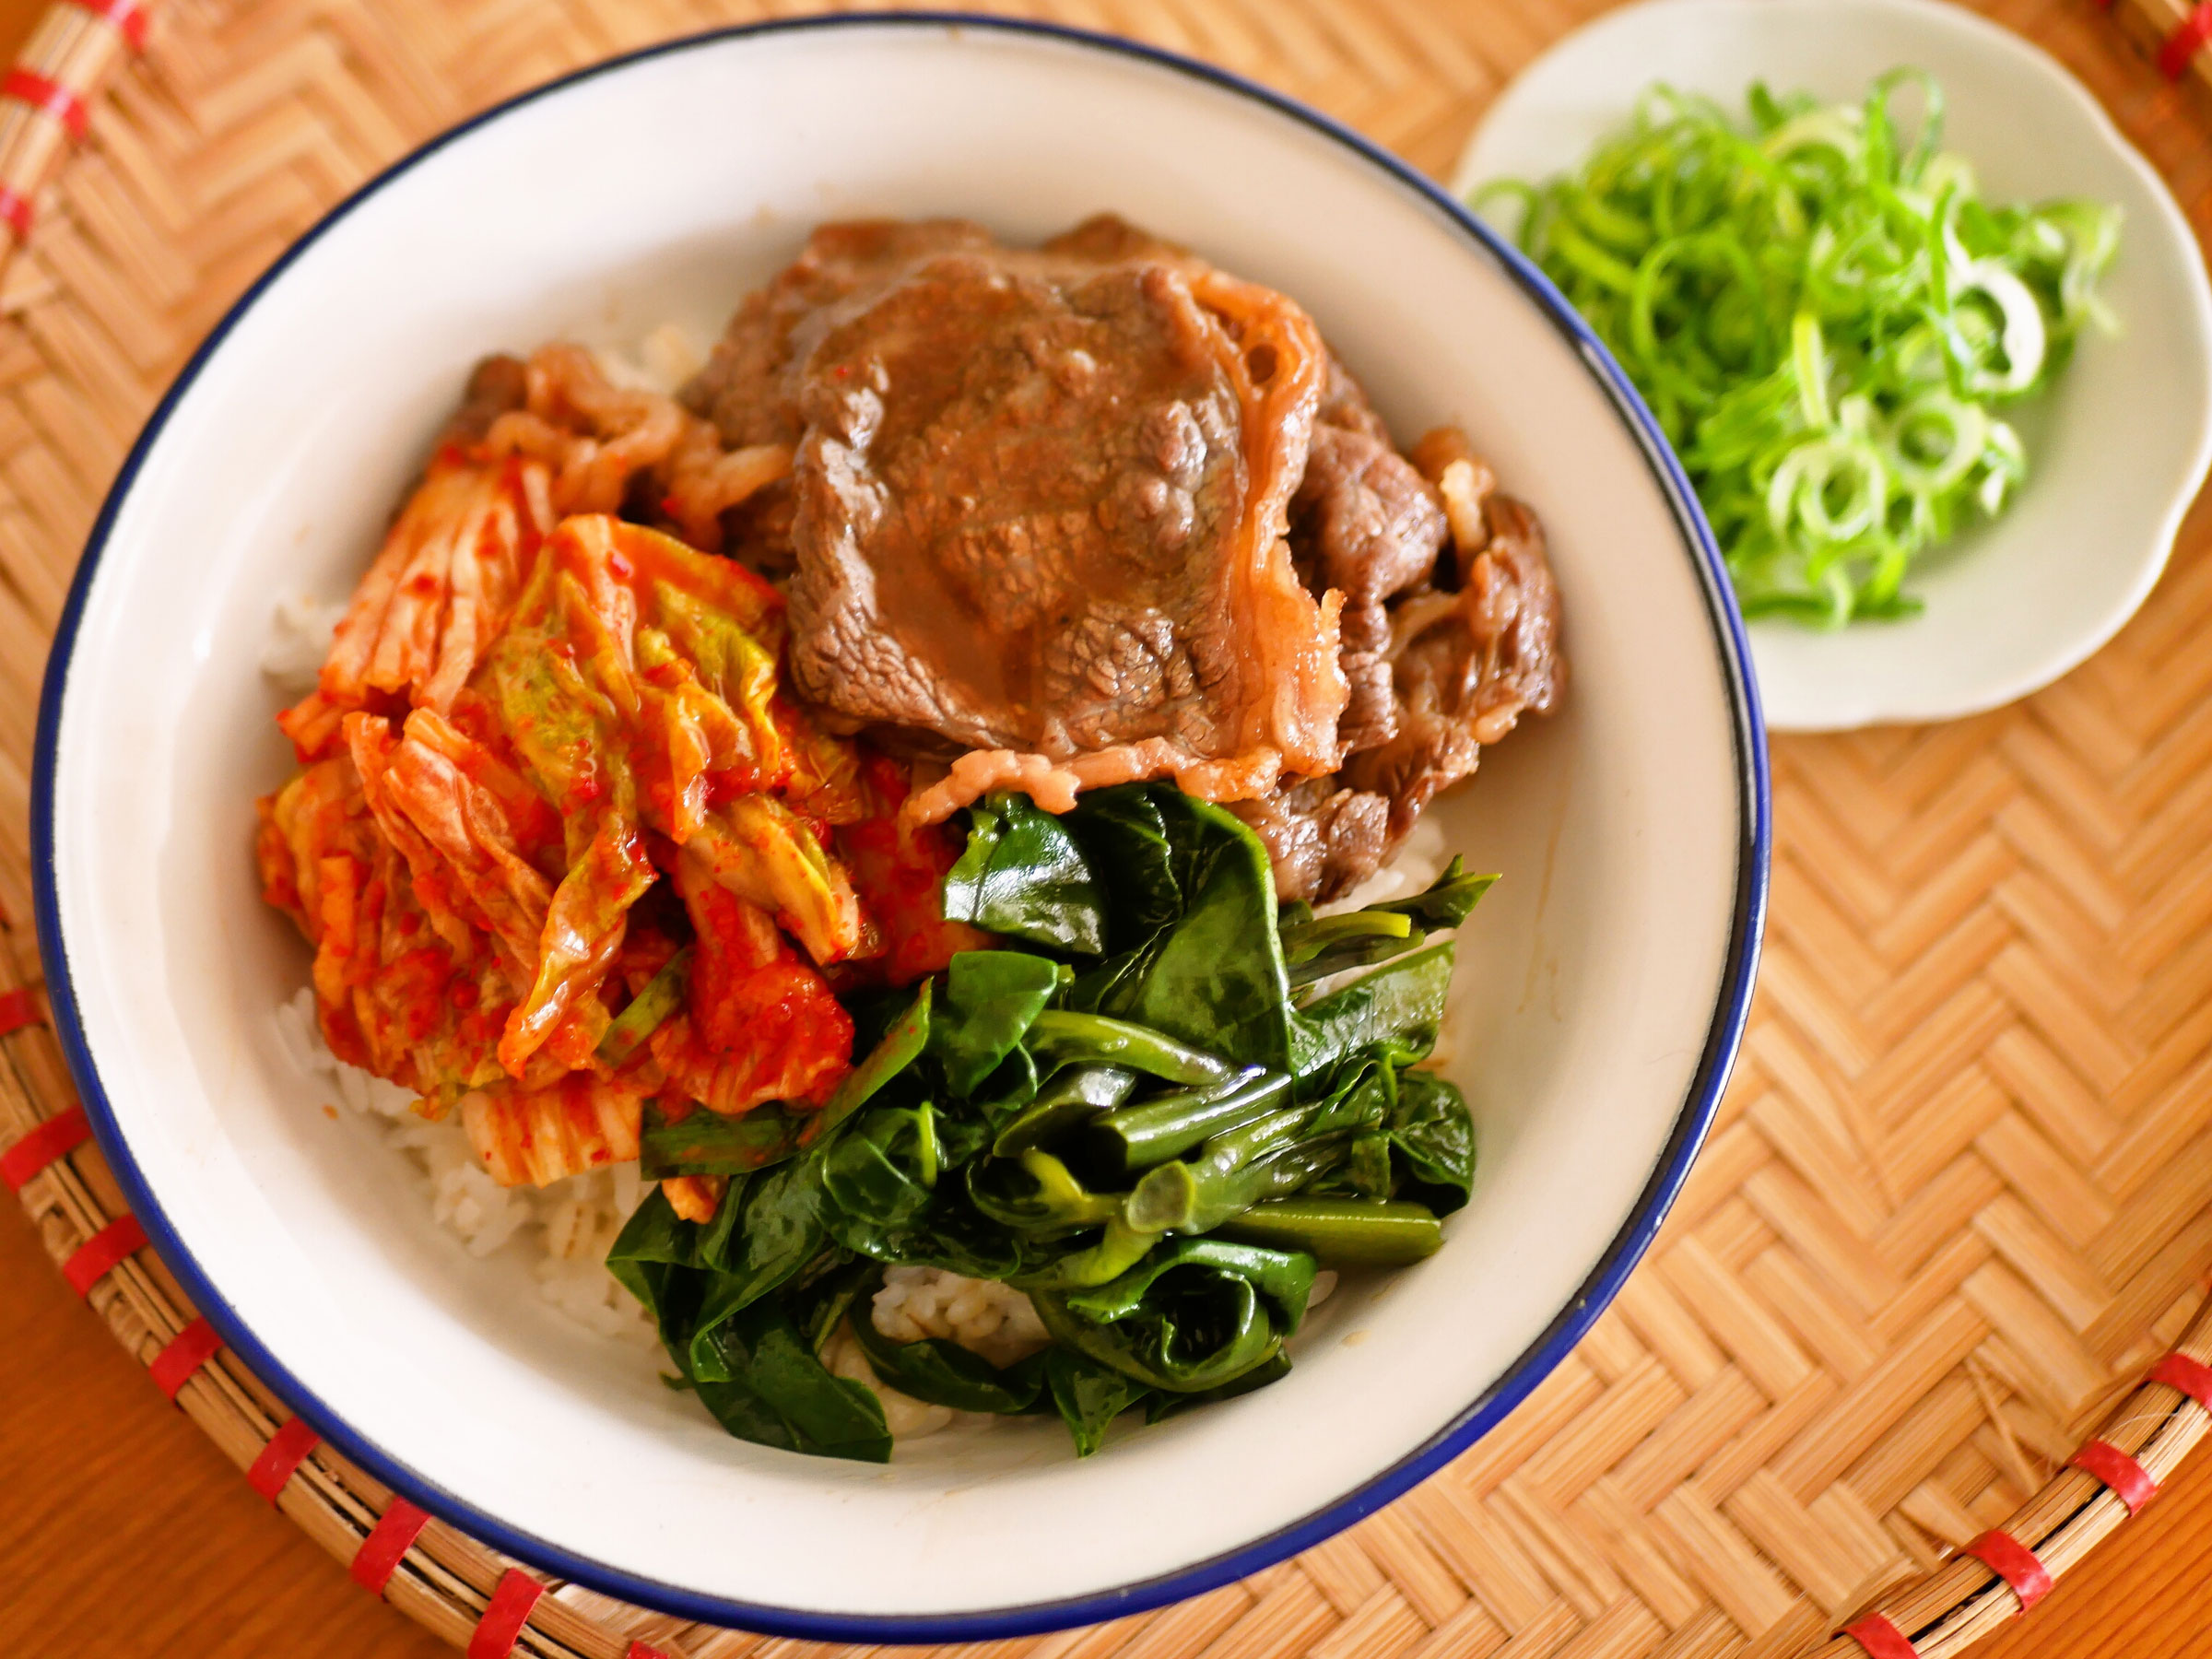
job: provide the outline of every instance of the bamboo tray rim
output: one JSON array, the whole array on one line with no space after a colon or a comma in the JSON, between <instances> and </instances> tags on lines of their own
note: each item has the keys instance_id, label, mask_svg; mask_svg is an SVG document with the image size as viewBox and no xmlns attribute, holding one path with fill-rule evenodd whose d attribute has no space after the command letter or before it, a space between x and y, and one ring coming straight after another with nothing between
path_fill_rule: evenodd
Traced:
<instances>
[{"instance_id":1,"label":"bamboo tray rim","mask_svg":"<svg viewBox=\"0 0 2212 1659\"><path fill-rule=\"evenodd\" d=\"M413 1507L300 1432L234 1357L202 1349L212 1328L165 1283L159 1259L131 1242L134 1218L100 1195L106 1170L96 1149L81 1146L88 1120L52 1089L49 1042L30 992L0 990L0 1170L45 1232L50 1252L159 1385L248 1470L253 1485L354 1569L357 1578L449 1639L476 1645L496 1628L517 1652L647 1659L660 1650L637 1638L624 1646L619 1607L595 1611L503 1564L466 1538L408 1512ZM1786 1619L1759 1631L1735 1613L1714 1624L1713 1602L1664 1645L1668 1656L1743 1652L1743 1659L1768 1659L1817 1648L1824 1659L1913 1654L1946 1659L2026 1609L2157 1489L2212 1424L2212 1305L2189 1302L2200 1311L2150 1376L2123 1389L2103 1427L2070 1464L2057 1466L2004 1523L1912 1582L1866 1583L1861 1602L1810 1627ZM0 224L19 246L48 177L60 169L94 99L94 140L124 105L101 95L112 74L141 41L148 14L136 0L69 0L48 10L22 62L53 91L29 99L22 88L0 88ZM2189 9L2184 0L2121 0L2116 8L2124 29L2157 54L2167 80L2212 76L2212 0ZM1601 1625L1621 1631L1610 1614L1632 1606L1649 1618L1638 1584L1628 1599L1548 1640L1543 1653L1568 1640L1576 1653L1600 1652ZM935 12L928 18L1069 33L1053 22ZM362 1573L378 1539L399 1542L399 1552L373 1583ZM736 1639L670 1629L659 1639L702 1642L718 1656ZM1985 1371L1972 1373L1996 1432L2010 1439ZM2013 19L2016 30L2046 46L2054 30L2040 15ZM1420 1650L1424 1659L1441 1659L1453 1651L1441 1626ZM2097 100L2109 116L2120 109L2109 76ZM1545 1430L1532 1450L1559 1441L1571 1417ZM2169 573L2168 585L2203 576L2201 549L2193 571ZM2147 147L2140 112L2129 126L2131 146ZM1318 1561L1306 1571L1325 1585L1337 1568ZM126 79L124 96L143 112L145 92ZM1797 757L1786 775L1803 790L1806 759ZM2160 1329L2169 1338L2181 1328L2179 1303ZM1388 0L1377 17L1403 18L1407 7ZM759 26L742 24L698 31L683 41ZM1724 1634L1738 1627L1753 1637L1747 1649ZM213 13L198 12L178 28L206 27ZM1161 55L1155 46L1115 41L1142 55ZM1208 78L1247 79L1202 64ZM1293 1571L1287 1565L1262 1575L1272 1584ZM1557 36L1550 20L1532 26L1538 35ZM336 211L357 202L367 187L348 194ZM13 282L16 306L31 288ZM2159 172L2173 185L2172 156ZM1337 1601L1347 1636L1352 1610ZM593 72L589 63L552 84ZM2007 1374L2000 1384L2017 1395L2019 1384ZM1702 1196L1691 1207L1703 1215L1711 1206ZM1418 1500L1393 1513L1414 1513Z\"/></svg>"}]
</instances>

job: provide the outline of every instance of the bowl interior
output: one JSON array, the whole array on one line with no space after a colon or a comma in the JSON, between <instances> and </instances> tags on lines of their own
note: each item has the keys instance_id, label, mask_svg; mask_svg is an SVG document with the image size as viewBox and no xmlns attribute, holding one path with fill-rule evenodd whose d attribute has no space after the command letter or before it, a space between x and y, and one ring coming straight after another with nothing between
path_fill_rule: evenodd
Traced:
<instances>
[{"instance_id":1,"label":"bowl interior","mask_svg":"<svg viewBox=\"0 0 2212 1659\"><path fill-rule=\"evenodd\" d=\"M1836 729L1883 721L1947 719L2008 702L2054 679L2109 639L2149 593L2212 455L2212 297L2196 241L2163 184L2079 84L2041 50L1958 6L1929 0L1653 0L1610 14L1569 37L1530 67L1488 113L1453 182L1460 190L1499 177L1546 179L1577 164L1655 80L1713 97L1739 117L1751 81L1833 100L1858 100L1877 76L1902 65L1929 70L1946 91L1944 144L1971 160L1986 201L2083 197L2118 205L2124 215L2120 253L2102 290L2121 324L2113 336L2088 330L2051 392L2018 410L2029 451L2029 478L2006 514L1928 556L1907 582L1926 606L1916 618L1822 634L1774 620L1750 629L1766 717L1775 729Z\"/></svg>"},{"instance_id":2,"label":"bowl interior","mask_svg":"<svg viewBox=\"0 0 2212 1659\"><path fill-rule=\"evenodd\" d=\"M659 52L533 98L435 147L345 211L257 293L181 389L121 489L67 651L47 782L56 992L80 1025L95 1109L143 1213L215 1317L314 1423L419 1499L542 1566L675 1610L817 1633L862 1632L854 1619L924 1617L909 1638L1049 1623L1143 1604L1117 1592L1210 1560L1218 1578L1318 1534L1287 1535L1464 1419L1485 1393L1518 1395L1557 1355L1514 1368L1556 1322L1587 1323L1577 1288L1620 1242L1677 1126L1712 1106L1711 1036L1747 959L1757 791L1740 754L1728 632L1654 466L1576 345L1434 200L1312 124L1186 70L1065 38L974 26L882 22L724 37ZM1032 238L1109 206L1304 301L1404 437L1456 419L1550 528L1573 670L1567 709L1494 750L1474 788L1439 808L1451 845L1507 877L1465 932L1450 1042L1480 1122L1479 1190L1431 1262L1342 1292L1317 1311L1285 1384L1134 1433L1077 1465L1056 1426L1029 1421L916 1443L886 1468L800 1458L727 1440L640 1354L573 1329L541 1300L524 1260L466 1256L363 1120L329 1121L278 1041L272 1011L305 982L305 949L255 893L251 803L288 770L258 658L280 599L346 594L475 357L563 335L618 344L673 319L709 339L737 299L831 216L963 214ZM965 1615L1065 1604L993 1625Z\"/></svg>"}]
</instances>

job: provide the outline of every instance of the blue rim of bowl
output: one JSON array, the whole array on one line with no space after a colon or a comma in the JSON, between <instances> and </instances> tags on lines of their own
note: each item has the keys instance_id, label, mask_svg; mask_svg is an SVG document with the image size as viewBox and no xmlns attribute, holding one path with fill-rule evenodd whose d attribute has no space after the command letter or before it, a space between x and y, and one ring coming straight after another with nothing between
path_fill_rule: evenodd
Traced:
<instances>
[{"instance_id":1,"label":"blue rim of bowl","mask_svg":"<svg viewBox=\"0 0 2212 1659\"><path fill-rule=\"evenodd\" d=\"M1641 397L1604 346L1543 274L1447 193L1398 158L1306 104L1233 73L1125 39L1045 22L940 10L783 18L694 33L589 65L499 103L426 142L348 195L280 256L226 312L163 395L125 460L94 523L59 622L43 681L32 777L31 831L37 934L58 1035L102 1153L157 1250L212 1325L245 1363L333 1447L395 1491L508 1556L607 1595L692 1620L799 1639L860 1643L955 1643L1030 1635L1120 1618L1207 1592L1314 1546L1401 1495L1485 1435L1557 1367L1610 1303L1657 1233L1712 1123L1746 1027L1763 931L1771 852L1771 797L1765 733L1744 626L1712 534L1687 478ZM59 924L53 794L61 710L78 625L107 537L142 465L178 405L235 326L305 251L362 203L433 154L511 111L637 64L735 39L835 29L972 30L1041 40L1124 57L1239 96L1334 140L1431 208L1512 276L1572 346L1635 439L1692 548L1730 697L1739 796L1736 887L1731 933L1712 1019L1679 1116L1629 1218L1595 1266L1546 1330L1457 1417L1399 1462L1324 1507L1241 1547L1162 1575L1074 1597L955 1614L850 1615L736 1601L636 1575L571 1553L460 1500L357 1433L284 1367L241 1318L187 1251L128 1149L85 1039Z\"/></svg>"}]
</instances>

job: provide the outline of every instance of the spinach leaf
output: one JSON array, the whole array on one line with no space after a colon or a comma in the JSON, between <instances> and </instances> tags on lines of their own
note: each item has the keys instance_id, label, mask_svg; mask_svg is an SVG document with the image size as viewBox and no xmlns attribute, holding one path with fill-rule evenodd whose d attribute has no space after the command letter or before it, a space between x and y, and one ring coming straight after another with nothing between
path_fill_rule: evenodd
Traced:
<instances>
[{"instance_id":1,"label":"spinach leaf","mask_svg":"<svg viewBox=\"0 0 2212 1659\"><path fill-rule=\"evenodd\" d=\"M754 1303L718 1325L712 1338L716 1376L697 1379L699 1397L729 1431L739 1438L786 1450L870 1462L888 1462L892 1444L879 1401L864 1384L830 1374L779 1302L772 1299Z\"/></svg>"},{"instance_id":2,"label":"spinach leaf","mask_svg":"<svg viewBox=\"0 0 2212 1659\"><path fill-rule=\"evenodd\" d=\"M1470 1196L1476 1164L1475 1130L1464 1095L1453 1083L1424 1071L1406 1071L1397 1078L1397 1100L1386 1130L1399 1192L1426 1204L1440 1217L1464 1206Z\"/></svg>"},{"instance_id":3,"label":"spinach leaf","mask_svg":"<svg viewBox=\"0 0 2212 1659\"><path fill-rule=\"evenodd\" d=\"M943 883L944 917L1071 953L1096 956L1106 949L1107 914L1104 894L1079 846L1058 818L1037 808L1025 794L995 793L971 806L968 844Z\"/></svg>"},{"instance_id":4,"label":"spinach leaf","mask_svg":"<svg viewBox=\"0 0 2212 1659\"><path fill-rule=\"evenodd\" d=\"M1014 1281L1022 1269L1026 1257L1022 1240L989 1221L963 1196L941 1192L928 1211L906 1228L884 1230L873 1236L876 1248L867 1253L885 1262L938 1267L971 1277Z\"/></svg>"},{"instance_id":5,"label":"spinach leaf","mask_svg":"<svg viewBox=\"0 0 2212 1659\"><path fill-rule=\"evenodd\" d=\"M1066 1307L1084 1317L1104 1323L1130 1318L1147 1305L1165 1276L1195 1267L1235 1277L1252 1286L1287 1335L1294 1333L1301 1321L1315 1272L1315 1263L1305 1254L1208 1239L1185 1239L1160 1244L1136 1267L1101 1287L1065 1297Z\"/></svg>"},{"instance_id":6,"label":"spinach leaf","mask_svg":"<svg viewBox=\"0 0 2212 1659\"><path fill-rule=\"evenodd\" d=\"M1421 892L1365 906L1361 913L1398 913L1410 918L1418 927L1434 932L1455 927L1463 923L1487 891L1500 878L1497 874L1468 874L1464 871L1464 860L1456 854L1437 879Z\"/></svg>"},{"instance_id":7,"label":"spinach leaf","mask_svg":"<svg viewBox=\"0 0 2212 1659\"><path fill-rule=\"evenodd\" d=\"M1369 1051L1387 1052L1398 1065L1418 1061L1433 1050L1450 985L1454 948L1447 942L1396 959L1339 989L1291 1018L1292 1070L1301 1098L1326 1092L1335 1085L1340 1067Z\"/></svg>"},{"instance_id":8,"label":"spinach leaf","mask_svg":"<svg viewBox=\"0 0 2212 1659\"><path fill-rule=\"evenodd\" d=\"M698 1107L679 1123L664 1122L657 1107L648 1107L641 1136L641 1173L650 1182L680 1175L739 1175L771 1166L795 1154L818 1113L794 1111L782 1102L770 1100L733 1118Z\"/></svg>"},{"instance_id":9,"label":"spinach leaf","mask_svg":"<svg viewBox=\"0 0 2212 1659\"><path fill-rule=\"evenodd\" d=\"M1161 786L1148 786L1169 841L1182 905L1180 914L1136 950L1096 1004L1100 1011L1140 1023L1243 1064L1287 1069L1290 1047L1288 982L1277 929L1271 865L1265 847L1248 827L1227 811Z\"/></svg>"},{"instance_id":10,"label":"spinach leaf","mask_svg":"<svg viewBox=\"0 0 2212 1659\"><path fill-rule=\"evenodd\" d=\"M1398 1086L1402 1073L1386 1049L1356 1056L1353 1063L1339 1067L1335 1087L1313 1112L1307 1124L1307 1134L1314 1135L1335 1131L1362 1132L1382 1130L1397 1108Z\"/></svg>"},{"instance_id":11,"label":"spinach leaf","mask_svg":"<svg viewBox=\"0 0 2212 1659\"><path fill-rule=\"evenodd\" d=\"M966 1112L942 1111L925 1102L914 1109L875 1106L805 1165L820 1186L822 1224L830 1236L845 1248L882 1262L933 1265L974 1277L1005 1278L1016 1272L1023 1259L1019 1241L980 1212L968 1197L965 1179L945 1180L946 1171L960 1169L981 1153L989 1137L988 1125Z\"/></svg>"},{"instance_id":12,"label":"spinach leaf","mask_svg":"<svg viewBox=\"0 0 2212 1659\"><path fill-rule=\"evenodd\" d=\"M608 1269L653 1316L663 1342L680 1369L686 1369L685 1356L691 1323L699 1306L702 1278L696 1269L700 1227L678 1217L657 1186L650 1192L625 1225L606 1259Z\"/></svg>"},{"instance_id":13,"label":"spinach leaf","mask_svg":"<svg viewBox=\"0 0 2212 1659\"><path fill-rule=\"evenodd\" d=\"M923 980L906 1011L894 1019L866 1056L842 1080L817 1118L812 1137L826 1135L914 1062L927 1048L931 1027L932 980Z\"/></svg>"},{"instance_id":14,"label":"spinach leaf","mask_svg":"<svg viewBox=\"0 0 2212 1659\"><path fill-rule=\"evenodd\" d=\"M841 1233L854 1223L876 1230L898 1230L917 1218L929 1206L941 1165L936 1109L926 1101L912 1109L878 1105L868 1109L804 1167L819 1184L829 1226ZM848 1248L865 1249L840 1236Z\"/></svg>"},{"instance_id":15,"label":"spinach leaf","mask_svg":"<svg viewBox=\"0 0 2212 1659\"><path fill-rule=\"evenodd\" d=\"M1045 1351L1044 1376L1053 1404L1069 1430L1079 1458L1096 1453L1112 1421L1124 1411L1145 1400L1151 1392L1142 1384L1069 1348L1056 1347Z\"/></svg>"},{"instance_id":16,"label":"spinach leaf","mask_svg":"<svg viewBox=\"0 0 2212 1659\"><path fill-rule=\"evenodd\" d=\"M1389 1198L1395 1185L1389 1139L1381 1131L1356 1134L1349 1144L1347 1159L1337 1177L1350 1193L1368 1200L1380 1201Z\"/></svg>"},{"instance_id":17,"label":"spinach leaf","mask_svg":"<svg viewBox=\"0 0 2212 1659\"><path fill-rule=\"evenodd\" d=\"M865 1258L856 1258L840 1247L830 1246L779 1295L781 1301L811 1351L820 1357L831 1336L860 1299L880 1283L881 1265Z\"/></svg>"},{"instance_id":18,"label":"spinach leaf","mask_svg":"<svg viewBox=\"0 0 2212 1659\"><path fill-rule=\"evenodd\" d=\"M607 1266L619 1278L635 1266L672 1265L688 1267L696 1265L700 1226L678 1217L663 1193L657 1187L649 1192L622 1229L607 1257Z\"/></svg>"},{"instance_id":19,"label":"spinach leaf","mask_svg":"<svg viewBox=\"0 0 2212 1659\"><path fill-rule=\"evenodd\" d=\"M979 950L956 953L947 971L943 1000L932 1018L927 1050L942 1065L947 1086L956 1096L971 1095L1016 1047L1060 986L1059 970L1049 959L1020 951Z\"/></svg>"},{"instance_id":20,"label":"spinach leaf","mask_svg":"<svg viewBox=\"0 0 2212 1659\"><path fill-rule=\"evenodd\" d=\"M720 1325L784 1284L820 1255L827 1240L815 1185L803 1164L785 1164L764 1173L734 1180L716 1218L716 1228L725 1232L727 1242L712 1252L701 1250L699 1265L706 1274L687 1346L687 1372L700 1380L723 1380L715 1338Z\"/></svg>"},{"instance_id":21,"label":"spinach leaf","mask_svg":"<svg viewBox=\"0 0 2212 1659\"><path fill-rule=\"evenodd\" d=\"M1107 917L1107 947L1119 957L1138 949L1180 918L1185 904L1168 828L1149 784L1134 783L1086 793L1063 821L1078 843L1102 890L1112 896Z\"/></svg>"},{"instance_id":22,"label":"spinach leaf","mask_svg":"<svg viewBox=\"0 0 2212 1659\"><path fill-rule=\"evenodd\" d=\"M788 1265L771 1260L771 1242L784 1236L779 1225L766 1220L758 1238L735 1226L737 1209L748 1196L735 1181L714 1224L705 1229L677 1217L657 1190L641 1204L610 1252L608 1267L653 1312L684 1386L694 1388L712 1414L735 1436L784 1449L876 1461L888 1459L889 1444L879 1405L865 1388L829 1374L771 1288L808 1265L805 1256ZM810 1252L826 1284L841 1258ZM818 1290L796 1300L824 1300ZM771 1194L768 1209L782 1209Z\"/></svg>"}]
</instances>

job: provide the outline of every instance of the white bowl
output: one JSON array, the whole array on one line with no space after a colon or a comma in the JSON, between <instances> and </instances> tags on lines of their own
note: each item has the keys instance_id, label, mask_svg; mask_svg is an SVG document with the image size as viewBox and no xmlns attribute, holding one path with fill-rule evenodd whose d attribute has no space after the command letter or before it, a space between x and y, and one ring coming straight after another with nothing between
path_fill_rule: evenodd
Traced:
<instances>
[{"instance_id":1,"label":"white bowl","mask_svg":"<svg viewBox=\"0 0 2212 1659\"><path fill-rule=\"evenodd\" d=\"M1311 1544L1404 1489L1497 1421L1588 1328L1650 1239L1711 1118L1745 1018L1764 889L1767 812L1761 735L1743 645L1695 508L1617 371L1530 277L1417 176L1311 113L1213 72L1113 41L982 21L838 18L679 41L583 74L476 120L371 183L292 251L218 329L148 424L96 527L54 651L42 715L35 812L41 933L57 1016L102 1144L149 1232L218 1329L327 1439L409 1497L524 1560L614 1594L704 1619L838 1640L950 1641L1083 1623L1198 1592ZM1030 238L1110 206L1304 300L1405 434L1456 418L1550 526L1574 666L1567 710L1498 747L1475 790L1441 809L1454 843L1508 877L1468 930L1452 1033L1483 1137L1479 1188L1436 1258L1324 1303L1282 1385L1116 1439L1079 1465L1056 1423L914 1443L886 1468L799 1457L730 1440L635 1352L571 1329L539 1297L521 1260L468 1258L362 1120L327 1121L277 1040L272 1012L305 981L304 948L254 890L250 803L288 768L257 661L279 598L346 594L476 355L564 334L623 342L671 318L707 335L828 216L967 214Z\"/></svg>"},{"instance_id":2,"label":"white bowl","mask_svg":"<svg viewBox=\"0 0 2212 1659\"><path fill-rule=\"evenodd\" d=\"M1922 560L1906 583L1926 605L1916 618L1821 633L1770 618L1749 631L1767 721L1774 730L1824 730L1952 718L2005 704L2048 684L2095 653L2134 614L2155 583L2212 457L2212 297L2195 237L2161 181L2083 87L2044 52L1970 11L1934 0L1650 0L1607 14L1560 41L1522 74L1486 114L1452 181L1458 194L1497 178L1547 179L1577 165L1655 80L1714 97L1736 112L1752 80L1836 100L1862 98L1874 76L1900 65L1931 71L1947 94L1945 144L1972 160L1987 200L2084 196L2118 205L2124 215L2119 255L2103 290L2122 324L2117 338L2088 331L2055 387L2023 410L2029 479L2006 514Z\"/></svg>"}]
</instances>

